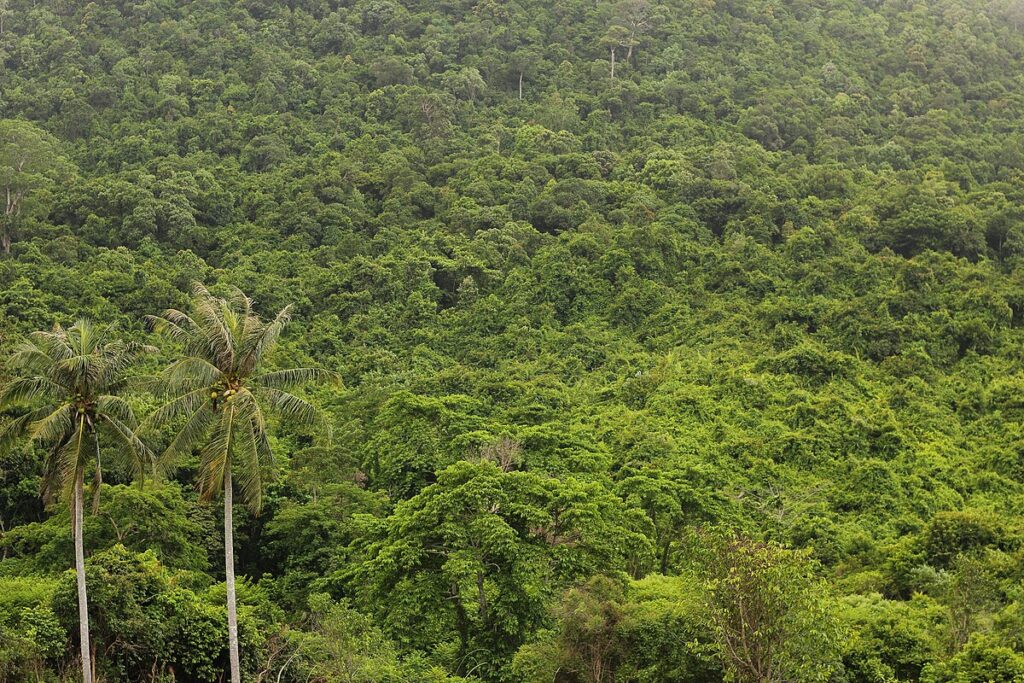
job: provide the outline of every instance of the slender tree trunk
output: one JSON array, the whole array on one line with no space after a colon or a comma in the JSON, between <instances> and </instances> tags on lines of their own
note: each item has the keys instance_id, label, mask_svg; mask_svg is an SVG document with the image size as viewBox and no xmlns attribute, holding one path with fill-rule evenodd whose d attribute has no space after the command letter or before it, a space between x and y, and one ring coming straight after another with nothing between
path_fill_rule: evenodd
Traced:
<instances>
[{"instance_id":1,"label":"slender tree trunk","mask_svg":"<svg viewBox=\"0 0 1024 683\"><path fill-rule=\"evenodd\" d=\"M229 641L229 650L231 683L240 683L240 673L237 618L233 550L233 501L230 458L225 466L224 485L224 523L225 563Z\"/></svg>"},{"instance_id":2,"label":"slender tree trunk","mask_svg":"<svg viewBox=\"0 0 1024 683\"><path fill-rule=\"evenodd\" d=\"M4 255L10 255L12 240L12 234L14 230L14 222L18 207L17 192L12 195L12 191L9 186L6 190L6 204L3 219L3 224L0 228L0 247L2 247Z\"/></svg>"},{"instance_id":3,"label":"slender tree trunk","mask_svg":"<svg viewBox=\"0 0 1024 683\"><path fill-rule=\"evenodd\" d=\"M614 47L610 48L611 62L610 77L613 81L615 77L615 63L616 51Z\"/></svg>"},{"instance_id":4,"label":"slender tree trunk","mask_svg":"<svg viewBox=\"0 0 1024 683\"><path fill-rule=\"evenodd\" d=\"M83 683L93 683L89 629L87 595L84 560L83 527L84 489L84 469L79 465L77 469L74 490L73 528L79 619L80 643L82 666L82 677Z\"/></svg>"},{"instance_id":5,"label":"slender tree trunk","mask_svg":"<svg viewBox=\"0 0 1024 683\"><path fill-rule=\"evenodd\" d=\"M92 515L98 514L99 508L100 492L102 484L102 470L100 454L100 448L98 435L98 431L94 431L94 438L96 457L96 465L93 486L94 488L92 496Z\"/></svg>"},{"instance_id":6,"label":"slender tree trunk","mask_svg":"<svg viewBox=\"0 0 1024 683\"><path fill-rule=\"evenodd\" d=\"M522 101L523 85L523 73L521 70L519 74L518 85L518 99Z\"/></svg>"}]
</instances>

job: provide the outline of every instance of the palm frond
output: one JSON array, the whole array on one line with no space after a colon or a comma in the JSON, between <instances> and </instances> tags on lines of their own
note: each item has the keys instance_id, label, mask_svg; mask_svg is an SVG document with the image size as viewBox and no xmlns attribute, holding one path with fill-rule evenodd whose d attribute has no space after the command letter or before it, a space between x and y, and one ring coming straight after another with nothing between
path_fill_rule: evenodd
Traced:
<instances>
[{"instance_id":1,"label":"palm frond","mask_svg":"<svg viewBox=\"0 0 1024 683\"><path fill-rule=\"evenodd\" d=\"M98 414L100 418L109 415L128 425L130 429L136 429L138 425L133 410L126 400L116 395L102 395L96 398L96 406Z\"/></svg>"},{"instance_id":2,"label":"palm frond","mask_svg":"<svg viewBox=\"0 0 1024 683\"><path fill-rule=\"evenodd\" d=\"M225 318L226 302L213 296L201 283L194 283L193 288L195 293L192 304L193 312L199 332L212 353L211 360L216 366L227 369L234 366L235 352L231 333Z\"/></svg>"},{"instance_id":3,"label":"palm frond","mask_svg":"<svg viewBox=\"0 0 1024 683\"><path fill-rule=\"evenodd\" d=\"M242 342L242 357L239 364L240 370L243 374L249 374L255 369L266 354L275 346L291 316L292 305L288 305L281 310L273 320L260 327L253 329Z\"/></svg>"},{"instance_id":4,"label":"palm frond","mask_svg":"<svg viewBox=\"0 0 1024 683\"><path fill-rule=\"evenodd\" d=\"M120 382L112 382L107 385L108 389L125 390L130 392L145 393L149 393L155 396L163 395L161 389L165 384L159 376L150 374L144 374L122 378Z\"/></svg>"},{"instance_id":5,"label":"palm frond","mask_svg":"<svg viewBox=\"0 0 1024 683\"><path fill-rule=\"evenodd\" d=\"M216 415L207 401L198 405L164 451L160 458L159 464L165 467L172 459L190 452L203 438L209 431L210 426L214 423Z\"/></svg>"},{"instance_id":6,"label":"palm frond","mask_svg":"<svg viewBox=\"0 0 1024 683\"><path fill-rule=\"evenodd\" d=\"M74 424L74 431L64 444L55 454L56 464L56 473L60 476L60 481L64 487L72 480L78 467L84 466L85 456L86 429L84 417L80 417Z\"/></svg>"},{"instance_id":7,"label":"palm frond","mask_svg":"<svg viewBox=\"0 0 1024 683\"><path fill-rule=\"evenodd\" d=\"M33 376L12 379L0 389L0 410L11 406L25 404L41 397L55 397L63 393L63 388L56 384L47 377L39 376Z\"/></svg>"},{"instance_id":8,"label":"palm frond","mask_svg":"<svg viewBox=\"0 0 1024 683\"><path fill-rule=\"evenodd\" d=\"M191 284L191 292L193 296L193 299L216 299L205 285L198 281L193 281Z\"/></svg>"},{"instance_id":9,"label":"palm frond","mask_svg":"<svg viewBox=\"0 0 1024 683\"><path fill-rule=\"evenodd\" d=\"M125 342L118 340L104 345L101 350L104 361L98 381L99 385L105 387L121 387L125 384L127 379L122 376L123 371L137 361L140 356L158 351L155 347L134 342Z\"/></svg>"},{"instance_id":10,"label":"palm frond","mask_svg":"<svg viewBox=\"0 0 1024 683\"><path fill-rule=\"evenodd\" d=\"M201 404L209 402L208 388L199 388L180 395L165 403L143 420L143 427L159 427L183 415L194 413Z\"/></svg>"},{"instance_id":11,"label":"palm frond","mask_svg":"<svg viewBox=\"0 0 1024 683\"><path fill-rule=\"evenodd\" d=\"M223 379L224 374L219 368L203 358L196 356L187 356L172 363L163 371L162 378L172 390L177 388L194 389L200 387L207 387L212 384Z\"/></svg>"},{"instance_id":12,"label":"palm frond","mask_svg":"<svg viewBox=\"0 0 1024 683\"><path fill-rule=\"evenodd\" d=\"M63 477L60 468L61 463L58 456L67 443L74 435L73 433L67 435L64 439L52 445L43 463L43 471L40 486L40 495L48 506L58 494L66 488L67 483Z\"/></svg>"},{"instance_id":13,"label":"palm frond","mask_svg":"<svg viewBox=\"0 0 1024 683\"><path fill-rule=\"evenodd\" d=\"M43 375L48 375L50 369L54 362L53 358L36 344L31 341L23 341L16 346L8 360L8 366L21 372Z\"/></svg>"},{"instance_id":14,"label":"palm frond","mask_svg":"<svg viewBox=\"0 0 1024 683\"><path fill-rule=\"evenodd\" d=\"M97 384L104 370L104 360L98 355L91 353L77 354L54 363L53 369L57 374L53 376L67 378L69 384L73 382L79 384L85 383L92 384Z\"/></svg>"},{"instance_id":15,"label":"palm frond","mask_svg":"<svg viewBox=\"0 0 1024 683\"><path fill-rule=\"evenodd\" d=\"M93 325L91 321L79 318L66 333L70 341L70 345L82 354L87 355L91 354L98 349L102 345L105 334L104 330Z\"/></svg>"},{"instance_id":16,"label":"palm frond","mask_svg":"<svg viewBox=\"0 0 1024 683\"><path fill-rule=\"evenodd\" d=\"M92 487L92 503L91 507L93 516L98 514L99 510L101 487L102 489L102 472L101 453L99 441L99 432L94 427L93 434L93 438L95 446L95 450L96 464L94 468L94 477Z\"/></svg>"},{"instance_id":17,"label":"palm frond","mask_svg":"<svg viewBox=\"0 0 1024 683\"><path fill-rule=\"evenodd\" d=\"M247 340L253 338L265 324L257 315L250 311L243 317L241 328L241 342L243 346Z\"/></svg>"},{"instance_id":18,"label":"palm frond","mask_svg":"<svg viewBox=\"0 0 1024 683\"><path fill-rule=\"evenodd\" d=\"M286 389L297 386L312 383L321 383L340 384L340 376L336 373L318 368L292 368L255 375L250 382L259 386L277 389Z\"/></svg>"},{"instance_id":19,"label":"palm frond","mask_svg":"<svg viewBox=\"0 0 1024 683\"><path fill-rule=\"evenodd\" d=\"M318 412L312 404L288 392L270 387L261 386L252 388L252 393L259 399L263 401L272 412L282 417L304 423L313 423L318 417Z\"/></svg>"},{"instance_id":20,"label":"palm frond","mask_svg":"<svg viewBox=\"0 0 1024 683\"><path fill-rule=\"evenodd\" d=\"M229 294L227 298L228 303L246 319L255 317L253 314L253 300L236 287L232 286L229 289Z\"/></svg>"},{"instance_id":21,"label":"palm frond","mask_svg":"<svg viewBox=\"0 0 1024 683\"><path fill-rule=\"evenodd\" d=\"M34 345L52 362L58 362L77 354L71 345L68 332L58 324L50 331L38 331L30 334L28 343Z\"/></svg>"},{"instance_id":22,"label":"palm frond","mask_svg":"<svg viewBox=\"0 0 1024 683\"><path fill-rule=\"evenodd\" d=\"M159 352L159 348L156 346L133 341L124 342L124 352L133 359L137 359L143 355L151 354Z\"/></svg>"},{"instance_id":23,"label":"palm frond","mask_svg":"<svg viewBox=\"0 0 1024 683\"><path fill-rule=\"evenodd\" d=\"M260 462L265 465L269 466L273 464L274 460L272 451L267 434L266 430L258 428L254 423L254 431L256 439L256 444Z\"/></svg>"},{"instance_id":24,"label":"palm frond","mask_svg":"<svg viewBox=\"0 0 1024 683\"><path fill-rule=\"evenodd\" d=\"M186 313L177 309L165 309L161 314L154 322L160 323L165 322L172 324L191 334L199 331L200 327L192 317Z\"/></svg>"},{"instance_id":25,"label":"palm frond","mask_svg":"<svg viewBox=\"0 0 1024 683\"><path fill-rule=\"evenodd\" d=\"M98 328L88 320L80 319L68 330L64 331L59 346L63 346L70 350L70 354L64 352L61 359L54 358L54 371L65 373L70 378L74 378L80 386L82 383L100 384L105 374L116 372L120 354L119 350L120 344L115 342L109 344L105 343L108 332L108 328Z\"/></svg>"},{"instance_id":26,"label":"palm frond","mask_svg":"<svg viewBox=\"0 0 1024 683\"><path fill-rule=\"evenodd\" d=\"M233 440L233 447L232 470L233 480L237 482L242 499L254 513L258 513L262 506L262 490L263 486L262 475L261 450L259 446L256 427L252 420L246 419L237 419L235 423L235 436Z\"/></svg>"},{"instance_id":27,"label":"palm frond","mask_svg":"<svg viewBox=\"0 0 1024 683\"><path fill-rule=\"evenodd\" d=\"M144 478L146 470L155 463L155 456L151 450L136 434L130 427L115 416L110 414L103 414L100 419L110 427L110 432L125 448L115 450L117 460L127 467L133 476L140 479Z\"/></svg>"},{"instance_id":28,"label":"palm frond","mask_svg":"<svg viewBox=\"0 0 1024 683\"><path fill-rule=\"evenodd\" d=\"M237 350L241 348L247 321L250 317L244 316L234 309L230 303L224 299L217 299L220 318L223 322L225 328L228 332L230 339L230 346L236 352L235 357L237 357Z\"/></svg>"},{"instance_id":29,"label":"palm frond","mask_svg":"<svg viewBox=\"0 0 1024 683\"><path fill-rule=\"evenodd\" d=\"M61 440L75 428L76 418L76 411L74 405L70 403L64 403L53 409L47 414L40 417L29 425L28 434L31 439L44 444ZM82 420L84 424L84 416L80 416Z\"/></svg>"},{"instance_id":30,"label":"palm frond","mask_svg":"<svg viewBox=\"0 0 1024 683\"><path fill-rule=\"evenodd\" d=\"M234 408L230 407L222 411L213 426L206 442L200 453L199 478L200 497L204 500L210 500L223 487L226 468L230 465L232 442L234 436L236 412Z\"/></svg>"},{"instance_id":31,"label":"palm frond","mask_svg":"<svg viewBox=\"0 0 1024 683\"><path fill-rule=\"evenodd\" d=\"M175 309L168 309L158 316L149 315L145 318L151 329L156 333L167 337L176 342L186 345L192 340L198 329L194 321L186 314Z\"/></svg>"},{"instance_id":32,"label":"palm frond","mask_svg":"<svg viewBox=\"0 0 1024 683\"><path fill-rule=\"evenodd\" d=\"M28 435L29 429L32 423L45 416L50 412L49 408L41 408L13 418L0 425L0 454L6 454L20 441Z\"/></svg>"},{"instance_id":33,"label":"palm frond","mask_svg":"<svg viewBox=\"0 0 1024 683\"><path fill-rule=\"evenodd\" d=\"M232 406L241 419L253 421L257 428L262 431L266 431L266 421L261 407L254 394L248 389L244 387L233 397Z\"/></svg>"}]
</instances>

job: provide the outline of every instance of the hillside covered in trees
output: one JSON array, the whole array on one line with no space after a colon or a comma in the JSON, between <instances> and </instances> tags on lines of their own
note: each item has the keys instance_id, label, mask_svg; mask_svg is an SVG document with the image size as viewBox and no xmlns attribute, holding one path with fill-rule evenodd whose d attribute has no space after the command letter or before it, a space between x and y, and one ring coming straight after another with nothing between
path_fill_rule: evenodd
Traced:
<instances>
[{"instance_id":1,"label":"hillside covered in trees","mask_svg":"<svg viewBox=\"0 0 1024 683\"><path fill-rule=\"evenodd\" d=\"M1019 683L1024 680L1024 10L1022 0L288 0L0 0L0 356L0 587L0 681L83 681L83 649L94 681L230 681L229 602L236 601L240 680L285 683ZM88 629L80 618L79 591L88 586Z\"/></svg>"}]
</instances>

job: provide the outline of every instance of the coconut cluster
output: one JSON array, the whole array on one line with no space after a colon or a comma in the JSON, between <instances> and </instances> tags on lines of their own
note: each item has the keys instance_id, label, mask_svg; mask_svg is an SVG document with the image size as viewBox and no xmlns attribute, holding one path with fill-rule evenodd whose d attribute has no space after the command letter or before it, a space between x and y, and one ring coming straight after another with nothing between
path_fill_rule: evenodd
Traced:
<instances>
[{"instance_id":1,"label":"coconut cluster","mask_svg":"<svg viewBox=\"0 0 1024 683\"><path fill-rule=\"evenodd\" d=\"M230 401L238 394L238 390L229 386L219 385L215 385L211 387L210 398L215 404L221 400Z\"/></svg>"}]
</instances>

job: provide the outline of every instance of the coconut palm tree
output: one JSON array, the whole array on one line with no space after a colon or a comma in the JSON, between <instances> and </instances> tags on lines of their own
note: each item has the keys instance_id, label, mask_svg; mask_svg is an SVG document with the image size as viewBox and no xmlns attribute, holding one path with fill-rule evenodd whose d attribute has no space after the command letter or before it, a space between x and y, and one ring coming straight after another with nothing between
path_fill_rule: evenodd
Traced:
<instances>
[{"instance_id":1,"label":"coconut palm tree","mask_svg":"<svg viewBox=\"0 0 1024 683\"><path fill-rule=\"evenodd\" d=\"M317 417L313 405L286 391L300 384L332 378L331 374L318 369L300 368L261 372L261 365L267 353L274 348L290 316L290 305L268 321L261 320L252 309L253 301L235 288L226 299L212 295L202 284L194 283L190 313L172 309L150 318L154 330L182 345L182 356L165 368L160 385L169 400L146 420L156 426L178 420L181 426L160 458L166 463L197 448L199 456L198 478L201 497L208 500L223 491L225 563L229 636L228 641L232 683L240 682L233 548L233 483L237 483L243 501L255 513L261 508L264 466L270 462L272 454L267 435L267 414L308 422Z\"/></svg>"},{"instance_id":2,"label":"coconut palm tree","mask_svg":"<svg viewBox=\"0 0 1024 683\"><path fill-rule=\"evenodd\" d=\"M125 370L149 347L109 339L110 329L99 329L87 320L80 320L67 330L57 325L51 332L35 332L14 349L7 364L14 378L0 387L0 409L27 408L25 412L8 422L0 432L0 451L28 438L45 448L48 453L44 468L44 497L50 500L56 492L72 489L71 501L83 682L92 683L92 673L83 541L84 478L87 467L94 466L94 506L98 503L99 485L102 481L101 440L110 440L118 446L111 453L134 475L141 478L152 463L152 453L135 435L136 422L132 409L121 395L126 387Z\"/></svg>"}]
</instances>

